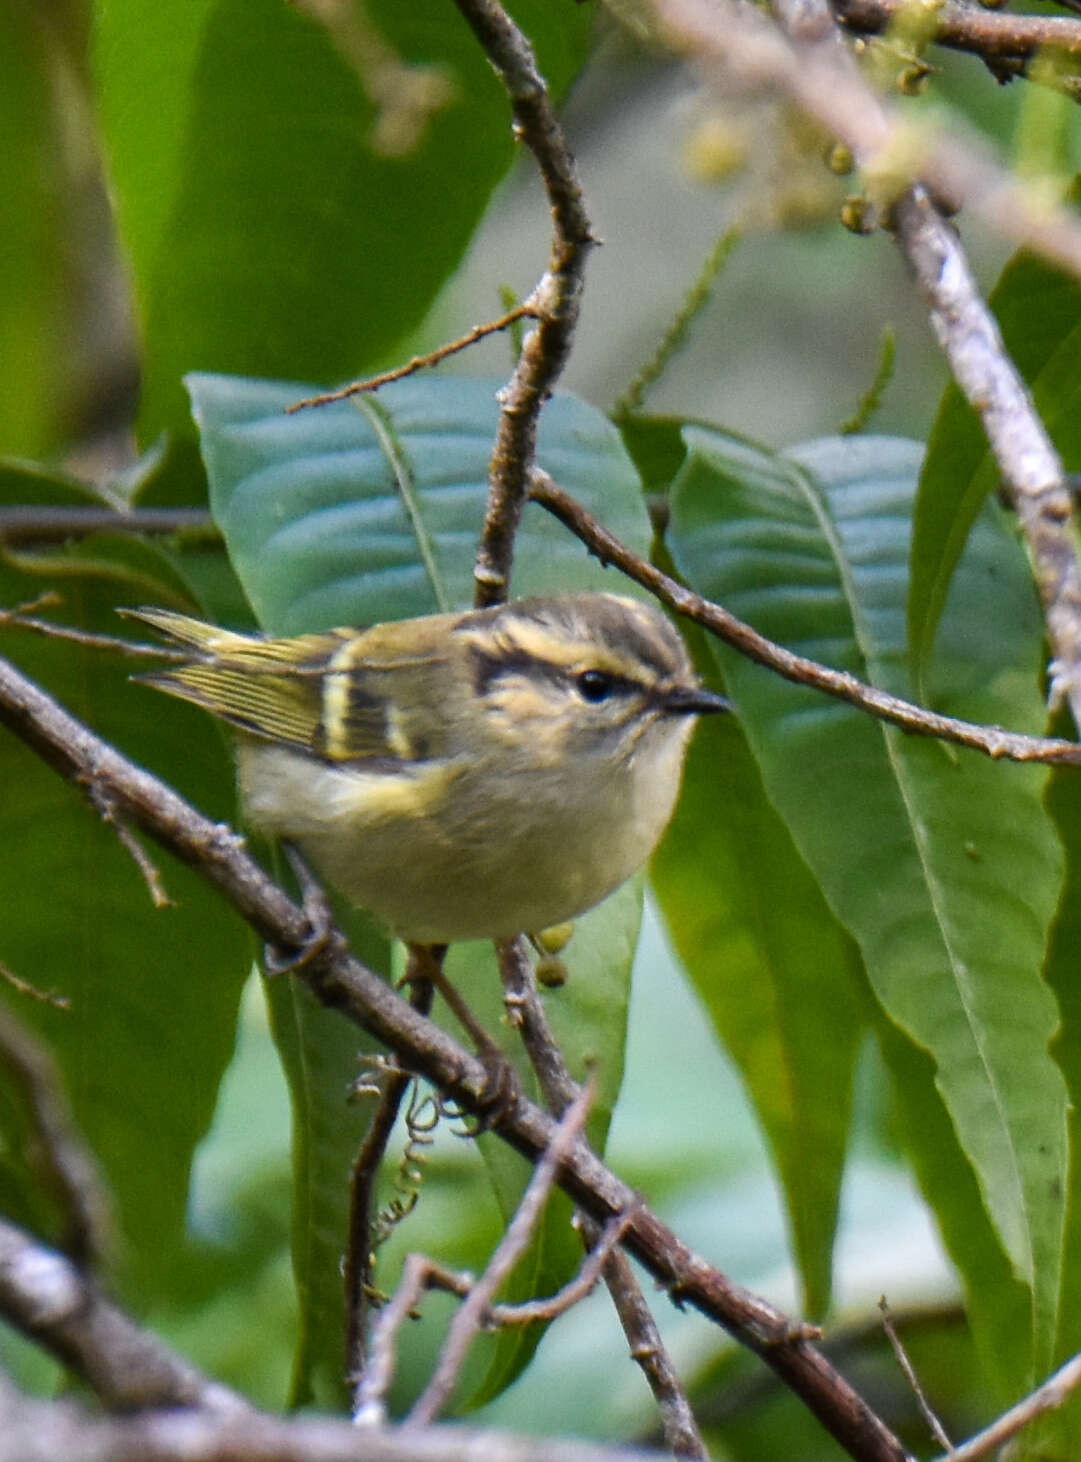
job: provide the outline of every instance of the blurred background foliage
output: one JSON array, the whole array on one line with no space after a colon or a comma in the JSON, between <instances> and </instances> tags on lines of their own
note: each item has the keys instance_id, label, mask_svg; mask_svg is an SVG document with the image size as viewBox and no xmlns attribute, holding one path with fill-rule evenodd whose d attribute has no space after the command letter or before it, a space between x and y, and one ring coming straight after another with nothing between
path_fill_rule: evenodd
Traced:
<instances>
[{"instance_id":1,"label":"blurred background foliage","mask_svg":"<svg viewBox=\"0 0 1081 1462\"><path fill-rule=\"evenodd\" d=\"M95 501L204 502L207 490L181 377L192 369L325 384L390 366L499 312L502 291L524 296L545 267L546 205L529 159L515 155L499 87L449 0L340 6L260 0L100 0L0 0L0 361L0 506ZM1023 1294L964 1160L936 1224L921 1194L949 1186L956 1139L931 1084L928 1058L873 1014L853 936L822 899L830 883L776 813L783 800L733 724L702 734L687 777L691 790L710 782L710 756L724 757L729 797L789 913L798 911L852 1000L845 1022L805 1009L765 1057L759 1007L711 1006L701 930L685 893L704 836L689 804L657 866L657 890L680 960L650 899L635 960L623 1083L607 1150L612 1162L692 1244L740 1282L820 1315L832 1287L830 1345L885 1419L922 1446L914 1405L873 1320L877 1296L888 1294L934 1403L956 1435L971 1429L1031 1374L1033 1340ZM700 420L777 449L839 430L872 380L889 329L897 359L874 424L877 433L926 441L947 376L890 240L846 233L837 218L854 182L827 167L830 141L781 104L703 93L682 69L647 52L600 6L521 0L512 5L559 97L598 236L566 387L603 412L619 402L722 234L738 231L720 278L646 407L684 422ZM0 960L37 984L75 990L64 1075L118 1199L128 1252L113 1278L142 1316L210 1371L274 1407L293 1389L298 1308L290 1265L291 1103L246 942L195 887L182 896L189 937L131 925L127 888L104 944L96 924L102 891L138 882L97 825L71 833L68 794L4 740L0 764L14 828L3 840L4 901L32 875L33 894L0 931ZM473 1419L548 1431L556 1391L562 1432L649 1436L653 1408L600 1296L555 1323L519 1380ZM151 598L198 603L235 622L242 595L215 547L188 540L132 550L98 540L48 552L4 545L3 602L19 602L62 577L71 617L110 628L112 606ZM719 1456L836 1458L838 1449L751 1363L701 1320L660 1305L660 1318ZM68 652L6 634L4 648L149 763L221 816L232 807L225 742L181 707L174 722ZM1072 102L1037 86L998 86L978 62L937 52L926 92L911 108L956 107L1022 173L1070 174L1081 148ZM441 1129L426 1165L421 1202L382 1255L387 1276L411 1247L478 1270L501 1225L475 1146ZM201 1067L160 1173L140 1161L149 1137L115 1117L139 1103L160 1045ZM5 1104L1 1200L9 1213L50 1233L19 1160L23 1116ZM441 1336L439 1302L404 1338L395 1400L415 1395ZM500 336L447 363L445 376L498 377L510 368L508 341ZM47 1390L54 1369L5 1329L0 1354L22 1382ZM965 224L966 244L988 289L1006 261L1005 246ZM153 949L152 979L128 1002L112 1002L108 983ZM984 1297L983 1342L965 1326L956 1263ZM48 894L58 877L91 891L59 927ZM693 519L671 551L694 578L694 482L678 498ZM715 845L710 866L726 870L736 918L753 922L732 891L744 854ZM10 996L9 1005L52 1040L65 1023ZM1055 945L1060 989L1068 993L1074 954L1060 923ZM991 568L1008 579L1018 565L1000 523ZM787 1110L765 1110L787 1058L793 1061ZM815 1078L816 1049L835 1038L845 1054ZM1029 660L1038 660L1038 631L1018 598ZM126 1070L101 1115L102 1068ZM200 952L165 976L159 949ZM1008 1327L1025 1337L1018 1356L994 1342ZM29 857L27 828L57 827ZM697 645L706 674L735 673ZM803 1145L815 1121L828 1128L815 1155ZM197 1039L213 997L215 1042ZM1069 826L1069 787L1058 790L1061 827ZM612 1357L598 1398L596 1355ZM482 1386L487 1354L463 1394ZM72 949L93 953L71 974Z\"/></svg>"}]
</instances>

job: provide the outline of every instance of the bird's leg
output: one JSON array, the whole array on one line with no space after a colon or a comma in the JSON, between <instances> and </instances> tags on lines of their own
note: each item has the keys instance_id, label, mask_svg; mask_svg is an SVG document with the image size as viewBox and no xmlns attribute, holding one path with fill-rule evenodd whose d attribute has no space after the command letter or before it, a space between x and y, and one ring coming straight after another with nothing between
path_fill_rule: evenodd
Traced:
<instances>
[{"instance_id":1,"label":"bird's leg","mask_svg":"<svg viewBox=\"0 0 1081 1462\"><path fill-rule=\"evenodd\" d=\"M264 969L267 976L276 976L296 971L312 963L327 951L334 940L341 938L333 922L333 915L327 895L296 846L288 841L282 841L282 847L299 884L304 912L307 918L310 931L303 945L294 953L286 954L277 946L267 942L264 951Z\"/></svg>"}]
</instances>

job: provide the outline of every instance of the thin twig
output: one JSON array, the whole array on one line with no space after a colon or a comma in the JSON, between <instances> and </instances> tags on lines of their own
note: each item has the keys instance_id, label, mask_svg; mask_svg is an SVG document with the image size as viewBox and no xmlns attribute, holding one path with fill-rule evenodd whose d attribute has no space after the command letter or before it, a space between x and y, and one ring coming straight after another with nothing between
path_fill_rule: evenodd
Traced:
<instances>
[{"instance_id":1,"label":"thin twig","mask_svg":"<svg viewBox=\"0 0 1081 1462\"><path fill-rule=\"evenodd\" d=\"M857 1462L910 1462L902 1444L800 1328L769 1302L735 1284L690 1249L639 1201L633 1190L609 1171L581 1140L565 1158L558 1182L575 1203L601 1224L632 1208L624 1244L674 1299L697 1308L758 1354ZM231 828L209 821L161 782L122 756L0 657L0 719L50 766L78 786L90 773L106 781L133 821L218 889L264 941L302 957L311 947L312 930L304 913L243 850L243 842ZM495 1113L490 1112L490 1070L432 1022L423 1018L337 939L328 939L308 961L298 959L296 973L319 1000L357 1023L464 1110L490 1118L488 1128L533 1162L550 1146L554 1121L511 1083Z\"/></svg>"},{"instance_id":2,"label":"thin twig","mask_svg":"<svg viewBox=\"0 0 1081 1462\"><path fill-rule=\"evenodd\" d=\"M980 56L997 79L1002 79L1005 64L1010 75L1030 76L1029 63L1038 55L1045 59L1059 59L1073 70L1074 75L1062 74L1061 84L1076 96L1081 56L1081 21L1068 17L1047 17L1012 13L959 4L954 0L944 0L933 8L921 7L915 21L920 34L935 44ZM831 0L837 18L848 31L864 35L881 35L899 21L903 26L911 13L907 0ZM1047 68L1048 79L1054 79L1055 68ZM1042 80L1046 72L1042 69L1037 74Z\"/></svg>"},{"instance_id":3,"label":"thin twig","mask_svg":"<svg viewBox=\"0 0 1081 1462\"><path fill-rule=\"evenodd\" d=\"M913 1365L897 1333L886 1297L882 1295L878 1301L882 1319L881 1323L895 1357L903 1372L915 1397L918 1406L936 1442L950 1454L954 1452L953 1446L938 1417L927 1399Z\"/></svg>"},{"instance_id":4,"label":"thin twig","mask_svg":"<svg viewBox=\"0 0 1081 1462\"><path fill-rule=\"evenodd\" d=\"M150 658L181 663L190 663L192 656L190 651L180 651L162 646L133 642L117 637L80 630L72 626L58 624L24 613L21 607L10 610L0 609L0 628L8 626L77 645L83 648L101 650L133 658Z\"/></svg>"},{"instance_id":5,"label":"thin twig","mask_svg":"<svg viewBox=\"0 0 1081 1462\"><path fill-rule=\"evenodd\" d=\"M630 1212L611 1218L600 1231L597 1243L589 1249L577 1274L549 1297L510 1305L492 1305L489 1310L493 1322L500 1325L522 1325L551 1321L566 1312L591 1293L603 1276L603 1271L610 1257L615 1253L630 1221Z\"/></svg>"},{"instance_id":6,"label":"thin twig","mask_svg":"<svg viewBox=\"0 0 1081 1462\"><path fill-rule=\"evenodd\" d=\"M562 1116L545 1153L537 1165L514 1214L485 1269L454 1316L428 1384L411 1409L403 1424L412 1429L431 1424L449 1401L471 1343L484 1324L494 1298L523 1254L541 1217L556 1180L563 1158L582 1132L594 1094L594 1087L588 1083Z\"/></svg>"},{"instance_id":7,"label":"thin twig","mask_svg":"<svg viewBox=\"0 0 1081 1462\"><path fill-rule=\"evenodd\" d=\"M656 1401L666 1444L677 1457L703 1459L709 1457L683 1385L663 1343L656 1323L627 1258L617 1250L605 1262L602 1275L628 1342L630 1356L639 1366ZM523 939L498 941L496 948L509 1013L522 1035L522 1040L548 1108L558 1117L577 1099L578 1091L548 1022ZM597 1222L586 1215L578 1215L583 1239L590 1251L598 1245L602 1236Z\"/></svg>"},{"instance_id":8,"label":"thin twig","mask_svg":"<svg viewBox=\"0 0 1081 1462\"><path fill-rule=\"evenodd\" d=\"M1043 1413L1059 1408L1081 1384L1081 1354L1077 1354L1068 1361L1035 1391L1004 1413L985 1429L935 1462L973 1462L997 1452L1005 1443Z\"/></svg>"},{"instance_id":9,"label":"thin twig","mask_svg":"<svg viewBox=\"0 0 1081 1462\"><path fill-rule=\"evenodd\" d=\"M372 1281L373 1225L380 1168L405 1095L415 1078L411 1072L393 1068L386 1073L381 1084L380 1096L363 1141L352 1166L349 1187L349 1210L343 1273L346 1315L346 1380L356 1405L366 1360L368 1314ZM409 986L409 1000L414 1009L425 1016L430 1012L435 988L419 974L414 974Z\"/></svg>"},{"instance_id":10,"label":"thin twig","mask_svg":"<svg viewBox=\"0 0 1081 1462\"><path fill-rule=\"evenodd\" d=\"M88 798L101 820L112 827L119 841L135 865L141 876L155 908L160 909L175 907L175 902L166 892L160 871L131 829L127 825L109 789L95 780L90 780L87 789Z\"/></svg>"},{"instance_id":11,"label":"thin twig","mask_svg":"<svg viewBox=\"0 0 1081 1462\"><path fill-rule=\"evenodd\" d=\"M58 1202L63 1218L62 1248L79 1267L98 1265L109 1252L114 1231L110 1201L98 1165L76 1126L64 1088L62 1076L48 1050L31 1031L0 1004L0 1066L21 1090L34 1137L27 1147L44 1183Z\"/></svg>"},{"instance_id":12,"label":"thin twig","mask_svg":"<svg viewBox=\"0 0 1081 1462\"><path fill-rule=\"evenodd\" d=\"M943 218L923 186L912 186L899 193L892 214L897 241L930 309L932 323L958 385L980 418L989 444L1016 509L1033 563L1053 656L1052 698L1068 697L1076 724L1081 727L1081 574L1076 545L1076 524L1062 463L1037 413L1020 374L1006 353L996 321L977 288L955 230ZM804 63L828 65L842 78L863 85L854 61L844 47L826 0L774 0L773 7Z\"/></svg>"},{"instance_id":13,"label":"thin twig","mask_svg":"<svg viewBox=\"0 0 1081 1462\"><path fill-rule=\"evenodd\" d=\"M993 759L1043 763L1081 763L1081 744L1072 741L1024 735L995 726L978 725L932 712L859 681L855 676L827 667L777 645L714 602L706 600L668 576L622 544L544 473L534 472L531 497L564 523L602 562L616 566L631 579L645 587L672 610L698 624L751 659L794 682L814 688L865 711L912 734L934 737L983 752Z\"/></svg>"},{"instance_id":14,"label":"thin twig","mask_svg":"<svg viewBox=\"0 0 1081 1462\"><path fill-rule=\"evenodd\" d=\"M463 336L422 355L415 356L404 364L330 392L317 395L297 401L286 408L287 414L348 399L359 394L374 392L382 386L434 366L452 355L468 348L490 335L507 329L523 318L537 318L538 310L531 300L526 300L510 309L503 315L482 325L474 326Z\"/></svg>"},{"instance_id":15,"label":"thin twig","mask_svg":"<svg viewBox=\"0 0 1081 1462\"><path fill-rule=\"evenodd\" d=\"M406 1256L399 1281L392 1296L380 1309L372 1330L366 1364L354 1392L352 1416L355 1424L369 1428L384 1426L386 1421L385 1397L394 1376L398 1333L405 1321L414 1314L424 1293L435 1288L464 1299L474 1281L471 1274L450 1270L421 1254L411 1253Z\"/></svg>"},{"instance_id":16,"label":"thin twig","mask_svg":"<svg viewBox=\"0 0 1081 1462\"><path fill-rule=\"evenodd\" d=\"M933 325L957 383L979 417L1015 509L1031 558L1053 656L1052 700L1067 698L1077 726L1081 727L1081 571L1077 551L1077 526L1063 465L1038 415L1021 376L1006 353L996 321L980 295L954 230L943 220L923 189L912 189L895 208L896 237L929 306Z\"/></svg>"},{"instance_id":17,"label":"thin twig","mask_svg":"<svg viewBox=\"0 0 1081 1462\"><path fill-rule=\"evenodd\" d=\"M413 1317L425 1292L435 1289L466 1300L477 1281L471 1273L451 1270L422 1254L407 1254L399 1281L391 1298L380 1310L372 1331L369 1361L354 1397L353 1418L358 1426L383 1426L387 1420L384 1399L394 1377L397 1335L406 1320ZM493 1327L521 1326L553 1319L587 1296L597 1283L605 1261L620 1240L629 1222L629 1214L621 1214L604 1225L600 1244L586 1256L577 1275L550 1297L516 1304L488 1304L483 1318Z\"/></svg>"},{"instance_id":18,"label":"thin twig","mask_svg":"<svg viewBox=\"0 0 1081 1462\"><path fill-rule=\"evenodd\" d=\"M0 544L15 546L56 542L83 537L95 532L129 532L155 535L194 532L220 538L207 510L194 508L136 508L126 511L103 507L64 508L41 505L0 506Z\"/></svg>"},{"instance_id":19,"label":"thin twig","mask_svg":"<svg viewBox=\"0 0 1081 1462\"><path fill-rule=\"evenodd\" d=\"M1003 237L1037 252L1081 278L1081 222L1071 210L1038 198L1032 189L999 165L977 139L959 140L960 124L923 130L881 99L859 73L828 47L794 46L771 20L753 6L733 0L650 0L662 37L709 72L719 71L742 86L786 95L846 146L888 205L920 178L938 195L972 212Z\"/></svg>"},{"instance_id":20,"label":"thin twig","mask_svg":"<svg viewBox=\"0 0 1081 1462\"><path fill-rule=\"evenodd\" d=\"M487 509L474 569L478 607L500 602L507 597L515 536L528 491L529 474L533 465L539 415L566 362L578 316L586 256L594 241L572 156L555 115L551 100L528 40L496 0L455 0L504 86L511 103L515 135L533 152L548 196L553 232L548 268L527 300L537 311L537 327L527 335L510 381L500 394L501 414L489 469Z\"/></svg>"}]
</instances>

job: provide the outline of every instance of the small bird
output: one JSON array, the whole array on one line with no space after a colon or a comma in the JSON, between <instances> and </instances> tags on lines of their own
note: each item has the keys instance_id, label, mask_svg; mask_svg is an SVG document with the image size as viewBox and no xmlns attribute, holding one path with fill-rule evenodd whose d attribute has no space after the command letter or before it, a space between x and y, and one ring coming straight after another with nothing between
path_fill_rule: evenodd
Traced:
<instances>
[{"instance_id":1,"label":"small bird","mask_svg":"<svg viewBox=\"0 0 1081 1462\"><path fill-rule=\"evenodd\" d=\"M728 701L699 685L679 633L656 608L612 593L587 593L529 598L487 609L281 638L234 633L162 608L126 612L191 652L190 661L137 678L203 707L237 729L240 792L250 822L264 832L291 840L342 893L408 942L427 944L537 932L572 919L600 902L648 859L671 817L694 717L727 709Z\"/></svg>"}]
</instances>

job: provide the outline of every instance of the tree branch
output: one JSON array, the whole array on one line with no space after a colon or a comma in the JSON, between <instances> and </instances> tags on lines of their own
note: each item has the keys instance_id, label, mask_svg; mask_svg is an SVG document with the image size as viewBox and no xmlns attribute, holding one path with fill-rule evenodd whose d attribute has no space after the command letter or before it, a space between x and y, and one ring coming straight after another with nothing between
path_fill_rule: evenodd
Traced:
<instances>
[{"instance_id":1,"label":"tree branch","mask_svg":"<svg viewBox=\"0 0 1081 1462\"><path fill-rule=\"evenodd\" d=\"M630 550L604 528L569 495L542 472L535 472L530 496L566 525L604 563L616 566L631 579L646 588L671 609L698 624L751 659L794 682L817 689L914 734L935 737L982 752L993 758L1022 762L1081 763L1081 742L1037 737L967 722L930 711L861 682L855 677L805 658L771 641L719 605L696 594Z\"/></svg>"},{"instance_id":2,"label":"tree branch","mask_svg":"<svg viewBox=\"0 0 1081 1462\"><path fill-rule=\"evenodd\" d=\"M790 98L847 146L887 207L919 178L938 195L980 217L989 227L1016 244L1028 247L1081 278L1081 223L1070 209L1037 200L1032 191L1001 167L976 139L958 140L956 127L929 132L901 115L874 92L845 54L830 47L792 44L770 20L751 5L732 0L650 0L663 38L710 73L720 72L741 86L774 91Z\"/></svg>"},{"instance_id":3,"label":"tree branch","mask_svg":"<svg viewBox=\"0 0 1081 1462\"><path fill-rule=\"evenodd\" d=\"M75 1264L0 1217L0 1313L30 1339L38 1342L90 1385L106 1407L119 1410L147 1407L198 1407L210 1416L251 1412L243 1397L212 1381L141 1328L100 1294L96 1286ZM0 1436L0 1458L5 1456Z\"/></svg>"},{"instance_id":4,"label":"tree branch","mask_svg":"<svg viewBox=\"0 0 1081 1462\"><path fill-rule=\"evenodd\" d=\"M0 659L0 720L64 776L82 786L89 780L104 782L135 823L219 889L262 938L298 958L297 974L323 1003L354 1020L468 1112L489 1116L490 1075L484 1064L414 1010L379 977L348 952L340 936L325 938L313 952L306 915L244 852L241 839L228 827L208 821L166 786L108 746L4 660ZM812 1344L805 1331L767 1301L734 1284L687 1247L579 1140L564 1158L559 1181L572 1200L600 1223L631 1211L624 1243L676 1301L693 1305L762 1357L857 1462L908 1462L904 1448L859 1395ZM509 1083L504 1102L491 1121L491 1129L534 1163L554 1140L554 1120L526 1099L517 1083Z\"/></svg>"},{"instance_id":5,"label":"tree branch","mask_svg":"<svg viewBox=\"0 0 1081 1462\"><path fill-rule=\"evenodd\" d=\"M1078 563L1074 514L1062 463L1033 405L1025 384L1006 352L994 317L979 293L955 230L944 220L922 186L909 187L899 196L892 211L897 241L929 307L934 330L959 387L978 415L1019 517L1032 561L1053 655L1053 698L1068 697L1077 727L1081 727L1081 567ZM856 66L844 46L826 0L774 0L775 11L805 62L823 61L851 80L860 82Z\"/></svg>"},{"instance_id":6,"label":"tree branch","mask_svg":"<svg viewBox=\"0 0 1081 1462\"><path fill-rule=\"evenodd\" d=\"M537 315L537 327L526 336L515 371L500 395L501 415L489 471L488 504L474 571L478 607L500 602L507 597L515 536L528 490L528 477L534 461L538 416L568 358L578 314L586 257L594 241L574 163L528 40L496 0L455 0L508 93L514 117L514 133L534 154L550 203L553 231L548 269L521 308Z\"/></svg>"},{"instance_id":7,"label":"tree branch","mask_svg":"<svg viewBox=\"0 0 1081 1462\"><path fill-rule=\"evenodd\" d=\"M997 78L1028 74L1029 63L1038 55L1047 60L1058 60L1071 70L1057 79L1059 85L1077 97L1081 82L1081 21L1070 17L1047 17L988 10L946 0L931 10L920 10L918 24L922 35L927 26L932 43L979 56ZM908 0L831 0L835 16L847 31L863 35L882 35L897 21L904 22Z\"/></svg>"}]
</instances>

